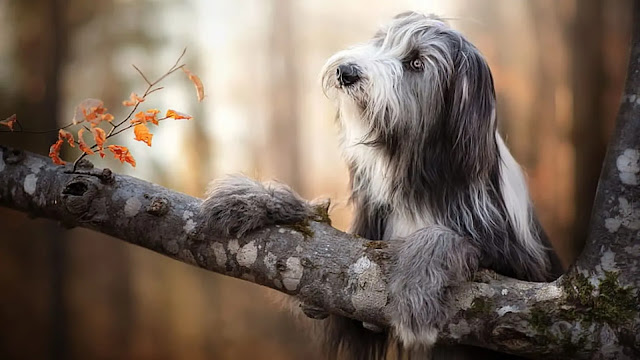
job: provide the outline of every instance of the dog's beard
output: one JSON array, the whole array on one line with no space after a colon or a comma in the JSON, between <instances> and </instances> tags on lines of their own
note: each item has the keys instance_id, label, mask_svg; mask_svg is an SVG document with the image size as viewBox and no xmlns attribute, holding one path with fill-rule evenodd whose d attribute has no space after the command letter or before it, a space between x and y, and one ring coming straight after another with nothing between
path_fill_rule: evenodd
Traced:
<instances>
[{"instance_id":1,"label":"dog's beard","mask_svg":"<svg viewBox=\"0 0 640 360\"><path fill-rule=\"evenodd\" d=\"M426 63L424 71L407 73L405 54L412 53L412 49L399 46L410 46L409 42L404 42L392 49L382 48L373 41L337 53L328 60L322 72L322 83L325 94L334 101L339 108L345 105L355 104L360 111L360 117L372 133L376 133L376 137L388 138L392 134L406 133L409 135L418 132L424 133L441 109L443 82L446 78L442 67L430 62ZM355 64L361 77L359 81L348 86L343 86L338 79L336 71L341 64Z\"/></svg>"}]
</instances>

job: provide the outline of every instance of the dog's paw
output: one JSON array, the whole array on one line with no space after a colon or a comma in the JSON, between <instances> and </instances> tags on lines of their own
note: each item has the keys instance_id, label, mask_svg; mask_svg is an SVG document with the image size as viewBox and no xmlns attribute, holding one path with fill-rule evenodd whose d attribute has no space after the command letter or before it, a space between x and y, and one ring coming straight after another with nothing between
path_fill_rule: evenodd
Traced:
<instances>
[{"instance_id":1,"label":"dog's paw","mask_svg":"<svg viewBox=\"0 0 640 360\"><path fill-rule=\"evenodd\" d=\"M240 237L249 232L273 224L288 224L300 222L314 215L314 209L297 195L293 190L284 184L273 182L263 184L247 177L235 175L216 180L211 183L206 198L201 207L200 214L208 230L216 234L227 237Z\"/></svg>"},{"instance_id":2,"label":"dog's paw","mask_svg":"<svg viewBox=\"0 0 640 360\"><path fill-rule=\"evenodd\" d=\"M200 211L208 230L218 235L228 237L232 236L239 237L252 230L261 227L268 221L267 210L264 204L269 201L270 195L266 188L259 182L243 176L228 176L221 179L214 180L210 185Z\"/></svg>"},{"instance_id":3,"label":"dog's paw","mask_svg":"<svg viewBox=\"0 0 640 360\"><path fill-rule=\"evenodd\" d=\"M446 291L436 279L422 276L417 276L408 271L391 273L389 284L390 297L390 314L391 324L395 334L406 348L429 348L436 342L439 330L448 318L448 306L444 300Z\"/></svg>"},{"instance_id":4,"label":"dog's paw","mask_svg":"<svg viewBox=\"0 0 640 360\"><path fill-rule=\"evenodd\" d=\"M394 335L400 340L404 347L409 348L431 348L436 343L438 336L438 329L431 327L424 327L417 329L414 328L408 324L398 323L393 322Z\"/></svg>"},{"instance_id":5,"label":"dog's paw","mask_svg":"<svg viewBox=\"0 0 640 360\"><path fill-rule=\"evenodd\" d=\"M426 297L420 296L418 288L416 292L394 293L390 306L391 312L391 324L395 334L405 347L409 348L416 347L430 347L436 342L438 333L438 326L445 318L442 306L437 300L428 296Z\"/></svg>"}]
</instances>

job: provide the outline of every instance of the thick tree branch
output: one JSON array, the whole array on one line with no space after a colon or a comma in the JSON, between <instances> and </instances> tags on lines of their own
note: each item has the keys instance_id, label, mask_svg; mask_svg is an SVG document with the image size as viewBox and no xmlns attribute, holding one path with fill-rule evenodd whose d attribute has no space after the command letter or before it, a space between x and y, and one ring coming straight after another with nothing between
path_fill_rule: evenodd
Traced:
<instances>
[{"instance_id":1,"label":"thick tree branch","mask_svg":"<svg viewBox=\"0 0 640 360\"><path fill-rule=\"evenodd\" d=\"M113 174L107 169L80 168L81 174L69 173L70 167L58 167L42 156L0 146L0 205L59 221L66 227L79 226L89 228L205 269L253 282L299 297L303 301L338 314L384 326L387 322L386 307L388 298L385 271L388 265L385 243L363 239L338 231L327 224L318 222L266 228L239 239L222 239L202 228L198 213L201 200L132 177ZM601 260L586 277L574 272L553 283L528 283L502 277L486 272L475 282L456 288L453 305L456 315L442 334L440 341L450 343L467 343L519 354L564 356L569 349L587 356L612 338L616 340L610 344L618 351L639 349L633 326L627 320L631 319L637 325L637 312L634 295L625 292L611 275L606 286L612 287L612 294L587 293L580 287L593 280L598 289L606 279L604 271L618 268L605 268ZM610 294L613 304L595 316L593 307ZM632 340L623 344L621 339Z\"/></svg>"}]
</instances>

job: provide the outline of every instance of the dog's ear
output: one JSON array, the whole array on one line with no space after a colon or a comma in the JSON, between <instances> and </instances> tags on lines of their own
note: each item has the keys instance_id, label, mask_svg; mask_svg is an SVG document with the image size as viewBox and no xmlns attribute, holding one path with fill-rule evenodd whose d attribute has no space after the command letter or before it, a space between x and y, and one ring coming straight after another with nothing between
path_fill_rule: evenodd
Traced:
<instances>
[{"instance_id":1,"label":"dog's ear","mask_svg":"<svg viewBox=\"0 0 640 360\"><path fill-rule=\"evenodd\" d=\"M496 129L495 98L495 91L492 77L489 67L484 58L476 48L464 38L460 37L453 43L452 56L452 67L444 95L443 119L446 123L447 136L453 151L452 155L457 166L469 176L475 178L485 175L498 161L495 133Z\"/></svg>"}]
</instances>

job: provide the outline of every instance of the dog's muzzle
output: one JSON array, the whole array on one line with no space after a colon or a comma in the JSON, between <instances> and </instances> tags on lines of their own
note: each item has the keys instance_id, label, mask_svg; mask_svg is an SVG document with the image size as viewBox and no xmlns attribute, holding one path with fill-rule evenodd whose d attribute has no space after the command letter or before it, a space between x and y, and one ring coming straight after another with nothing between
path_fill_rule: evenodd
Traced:
<instances>
[{"instance_id":1,"label":"dog's muzzle","mask_svg":"<svg viewBox=\"0 0 640 360\"><path fill-rule=\"evenodd\" d=\"M336 76L338 81L340 85L345 86L349 86L354 84L360 80L360 76L358 68L353 64L345 64L337 66L339 67L336 70Z\"/></svg>"}]
</instances>

